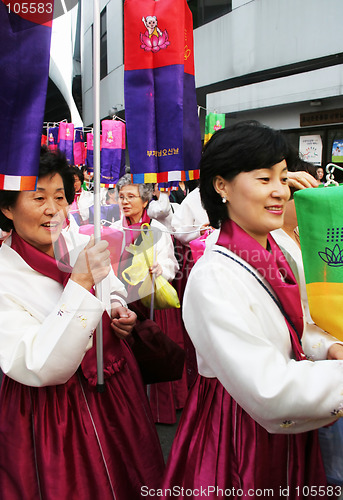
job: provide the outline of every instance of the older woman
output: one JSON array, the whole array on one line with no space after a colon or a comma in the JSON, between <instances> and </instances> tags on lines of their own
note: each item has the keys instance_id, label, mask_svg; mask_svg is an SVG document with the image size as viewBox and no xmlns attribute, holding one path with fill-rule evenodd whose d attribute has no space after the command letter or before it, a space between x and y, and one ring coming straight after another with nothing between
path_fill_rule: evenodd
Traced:
<instances>
[{"instance_id":1,"label":"older woman","mask_svg":"<svg viewBox=\"0 0 343 500\"><path fill-rule=\"evenodd\" d=\"M118 182L116 186L117 194L122 216L121 220L114 223L112 227L119 228L124 231L126 244L134 243L140 235L140 229L142 224L147 223L151 225L155 239L155 249L156 259L151 267L150 272L156 276L161 275L170 282L173 279L178 268L178 265L174 255L174 249L172 240L170 235L164 226L156 220L149 217L147 212L147 208L153 194L153 186L150 184L132 184L131 178L131 174L125 174ZM124 251L122 258L120 269L121 273L130 261L130 256Z\"/></svg>"},{"instance_id":2,"label":"older woman","mask_svg":"<svg viewBox=\"0 0 343 500\"><path fill-rule=\"evenodd\" d=\"M153 184L132 184L131 175L127 174L119 180L116 186L117 195L122 215L121 221L116 222L111 226L124 230L125 246L134 243L138 244L141 239L141 225L148 222L154 232L154 253L156 257L150 269L150 273L156 276L161 275L169 281L173 280L178 267L174 252L172 239L166 227L154 219L150 218L147 212L147 208L153 194ZM187 385L184 377L181 381L153 384L150 391L150 403L155 422L170 424L176 422L176 409L183 407L187 394ZM154 319L163 331L183 347L183 333L180 309L168 309L164 310L155 310ZM149 310L143 306L139 300L138 290L140 285L134 287L128 286L128 299L131 307L139 316L144 318L149 317ZM122 273L131 264L132 255L124 249L120 260L118 275L120 279Z\"/></svg>"},{"instance_id":3,"label":"older woman","mask_svg":"<svg viewBox=\"0 0 343 500\"><path fill-rule=\"evenodd\" d=\"M136 362L127 344L123 340L132 330L137 316L126 307L124 287L112 272L106 241L95 243L92 239L86 247L68 248L61 233L65 220L68 205L74 198L73 177L64 157L42 150L36 191L20 192L0 192L0 228L13 233L0 247L0 366L5 375L0 394L0 473L1 495L2 500L36 499L53 500L70 498L131 500L140 498L140 486L158 484L163 468L163 459ZM103 317L105 393L101 394L96 390L96 356L92 333ZM93 285L102 282L103 301L93 295Z\"/></svg>"},{"instance_id":4,"label":"older woman","mask_svg":"<svg viewBox=\"0 0 343 500\"><path fill-rule=\"evenodd\" d=\"M221 498L224 494L236 499L246 497L257 499L261 497L288 498L292 500L305 498L309 491L320 491L324 498L332 497L335 493L327 487L315 429L333 422L343 415L343 348L334 337L305 329L298 285L286 259L269 233L283 225L285 205L290 196L287 173L290 154L287 142L281 133L254 122L243 122L216 132L205 147L200 165L200 192L211 226L221 229L219 233L210 235L205 253L192 268L185 292L183 314L187 330L195 346L198 361L199 375L191 390L171 451L163 489L166 497L174 486L190 493L188 498L196 498L201 490L210 498Z\"/></svg>"}]
</instances>

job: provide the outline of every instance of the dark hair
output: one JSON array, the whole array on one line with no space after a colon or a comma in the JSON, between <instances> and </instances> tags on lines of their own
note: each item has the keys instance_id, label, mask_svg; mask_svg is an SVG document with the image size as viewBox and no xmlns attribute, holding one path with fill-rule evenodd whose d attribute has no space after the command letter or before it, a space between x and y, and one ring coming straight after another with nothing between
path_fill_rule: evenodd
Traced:
<instances>
[{"instance_id":1,"label":"dark hair","mask_svg":"<svg viewBox=\"0 0 343 500\"><path fill-rule=\"evenodd\" d=\"M74 189L74 177L64 154L58 150L55 152L50 152L46 146L42 146L41 148L38 179L48 176L53 176L54 174L58 174L62 177L66 199L69 205L73 202L75 194ZM14 228L12 220L8 219L3 213L1 209L6 209L15 206L20 193L20 191L12 191L0 190L0 229L8 232L9 231Z\"/></svg>"},{"instance_id":2,"label":"dark hair","mask_svg":"<svg viewBox=\"0 0 343 500\"><path fill-rule=\"evenodd\" d=\"M83 171L79 168L75 166L71 166L70 169L73 174L74 175L78 177L81 182L81 185L84 181L84 175Z\"/></svg>"},{"instance_id":3,"label":"dark hair","mask_svg":"<svg viewBox=\"0 0 343 500\"><path fill-rule=\"evenodd\" d=\"M200 192L203 206L207 212L210 224L217 229L221 222L228 218L227 206L222 203L221 197L214 188L214 180L216 176L220 176L229 181L242 172L249 172L256 169L269 168L283 160L287 163L292 163L294 154L291 149L285 135L280 131L272 129L255 121L244 121L217 131L204 147L200 164Z\"/></svg>"}]
</instances>

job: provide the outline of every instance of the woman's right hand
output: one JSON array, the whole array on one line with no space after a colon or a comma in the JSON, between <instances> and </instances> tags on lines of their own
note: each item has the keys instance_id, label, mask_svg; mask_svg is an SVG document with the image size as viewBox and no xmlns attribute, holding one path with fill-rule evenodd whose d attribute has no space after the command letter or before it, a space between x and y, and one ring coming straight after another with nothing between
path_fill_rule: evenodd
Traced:
<instances>
[{"instance_id":1,"label":"woman's right hand","mask_svg":"<svg viewBox=\"0 0 343 500\"><path fill-rule=\"evenodd\" d=\"M95 244L94 239L92 235L91 239L87 245L80 253L75 264L70 278L81 286L89 290L96 284L102 281L108 274L111 268L110 253L107 249L108 245L108 241L101 240Z\"/></svg>"}]
</instances>

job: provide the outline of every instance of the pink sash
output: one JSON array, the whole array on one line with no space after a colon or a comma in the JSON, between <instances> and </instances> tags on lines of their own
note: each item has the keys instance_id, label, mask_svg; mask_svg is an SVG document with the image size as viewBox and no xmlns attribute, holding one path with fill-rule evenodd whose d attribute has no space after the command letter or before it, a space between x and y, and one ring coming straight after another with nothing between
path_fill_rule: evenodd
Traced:
<instances>
[{"instance_id":1,"label":"pink sash","mask_svg":"<svg viewBox=\"0 0 343 500\"><path fill-rule=\"evenodd\" d=\"M268 237L269 251L261 246L256 240L249 235L239 226L234 222L230 220L226 220L222 225L217 244L228 249L237 255L242 257L245 261L258 271L261 276L265 278L272 288L278 300L278 305L284 314L287 325L289 329L293 348L297 360L301 360L306 358L301 345L301 339L303 328L303 313L298 284L288 263L284 255L270 235Z\"/></svg>"},{"instance_id":2,"label":"pink sash","mask_svg":"<svg viewBox=\"0 0 343 500\"><path fill-rule=\"evenodd\" d=\"M70 277L72 269L69 263L69 256L64 238L61 234L55 246L55 250L61 259L58 263L55 259L34 247L21 238L14 230L12 236L11 248L17 252L29 266L38 272L60 283L65 287ZM104 379L108 378L116 372L120 371L126 363L121 347L120 341L115 335L110 326L111 320L105 311L102 318L103 332L103 351ZM92 348L86 352L81 364L82 372L91 385L96 385L97 377L96 341L94 335ZM89 293L94 293L93 288Z\"/></svg>"}]
</instances>

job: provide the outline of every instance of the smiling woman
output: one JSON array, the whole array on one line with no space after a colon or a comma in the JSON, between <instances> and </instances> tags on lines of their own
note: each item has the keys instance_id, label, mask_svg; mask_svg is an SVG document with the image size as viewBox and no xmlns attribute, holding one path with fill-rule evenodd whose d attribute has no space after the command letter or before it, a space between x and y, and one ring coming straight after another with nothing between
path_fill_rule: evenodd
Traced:
<instances>
[{"instance_id":1,"label":"smiling woman","mask_svg":"<svg viewBox=\"0 0 343 500\"><path fill-rule=\"evenodd\" d=\"M102 499L139 500L141 485L158 486L163 467L163 458L138 367L129 346L123 339L131 334L137 316L126 306L124 285L113 274L107 242L90 240L87 245L76 232L73 236L75 247L69 247L62 230L66 220L68 205L74 199L74 178L64 156L42 149L36 191L20 192L0 191L0 228L12 232L0 248L0 367L4 374L0 395L0 471L1 499L6 500L40 498L52 500L80 497L84 500ZM93 333L101 320L103 329L105 393L96 392L97 368ZM94 296L94 285L102 282L102 301Z\"/></svg>"},{"instance_id":2,"label":"smiling woman","mask_svg":"<svg viewBox=\"0 0 343 500\"><path fill-rule=\"evenodd\" d=\"M221 229L208 237L205 253L192 268L184 294L183 315L186 328L196 350L199 374L190 392L169 457L163 490L171 491L174 486L193 492L209 488L213 491L240 491L235 498L248 497L258 499L258 491L268 489L270 495L279 498L285 490L290 500L301 499L300 491L307 487L321 488L325 494L326 481L315 429L333 422L343 414L342 378L343 374L343 346L314 325L305 329L298 285L285 257L269 233L282 226L285 206L290 194L287 176L287 165L294 162L294 155L282 133L255 122L242 122L216 132L205 146L200 165L200 194L211 225Z\"/></svg>"},{"instance_id":3,"label":"smiling woman","mask_svg":"<svg viewBox=\"0 0 343 500\"><path fill-rule=\"evenodd\" d=\"M21 192L15 205L2 210L3 214L12 222L19 236L31 245L52 257L54 256L54 250L53 245L57 240L60 234L67 215L67 211L68 203L65 196L63 180L60 174L55 173L51 176L46 176L42 178L38 179L36 191Z\"/></svg>"},{"instance_id":4,"label":"smiling woman","mask_svg":"<svg viewBox=\"0 0 343 500\"><path fill-rule=\"evenodd\" d=\"M1 226L4 230L9 231L14 228L13 216L9 214L14 211L18 200L25 198L27 199L40 198L40 192L46 192L50 179L55 178L55 186L56 192L53 199L59 199L58 204L60 210L65 211L66 217L66 207L74 200L74 180L73 175L65 159L64 155L59 152L55 154L49 153L47 149L42 148L39 171L38 188L43 181L44 185L39 190L33 191L0 191L0 222ZM40 202L38 201L35 204L37 208Z\"/></svg>"},{"instance_id":5,"label":"smiling woman","mask_svg":"<svg viewBox=\"0 0 343 500\"><path fill-rule=\"evenodd\" d=\"M230 181L226 181L223 177L217 176L214 180L214 185L216 190L222 197L222 199L226 201L229 219L235 222L251 236L263 246L266 247L268 233L282 224L285 204L290 195L287 176L287 166L286 159L268 168L257 169L250 172L241 172Z\"/></svg>"}]
</instances>

